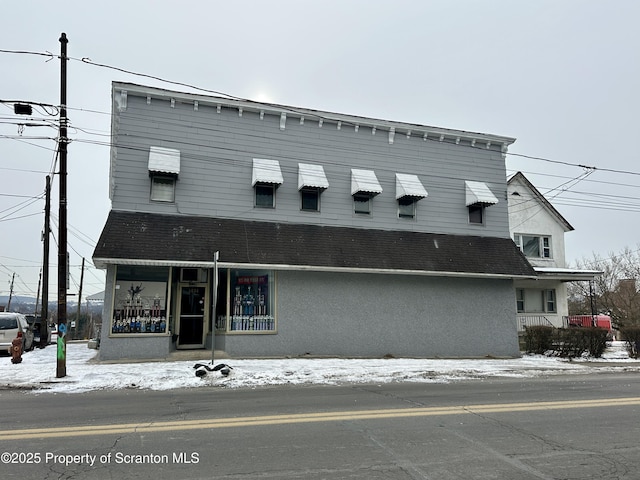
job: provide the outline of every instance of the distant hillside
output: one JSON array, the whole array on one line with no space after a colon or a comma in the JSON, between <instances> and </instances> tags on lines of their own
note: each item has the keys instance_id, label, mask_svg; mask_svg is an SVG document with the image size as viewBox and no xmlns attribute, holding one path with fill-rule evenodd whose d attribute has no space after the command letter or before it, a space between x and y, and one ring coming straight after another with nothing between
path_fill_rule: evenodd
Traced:
<instances>
[{"instance_id":1,"label":"distant hillside","mask_svg":"<svg viewBox=\"0 0 640 480\"><path fill-rule=\"evenodd\" d=\"M25 313L34 313L36 309L36 297L20 296L12 296L11 300L10 311ZM101 314L102 312L103 302L89 302L89 308L92 314ZM76 313L78 304L77 300L67 299L67 313ZM58 307L57 302L50 302L48 304L49 314L56 312ZM0 295L0 307L7 307L9 297L5 295ZM82 312L86 312L87 304L83 303L81 307ZM41 305L38 305L38 310L41 310Z\"/></svg>"}]
</instances>

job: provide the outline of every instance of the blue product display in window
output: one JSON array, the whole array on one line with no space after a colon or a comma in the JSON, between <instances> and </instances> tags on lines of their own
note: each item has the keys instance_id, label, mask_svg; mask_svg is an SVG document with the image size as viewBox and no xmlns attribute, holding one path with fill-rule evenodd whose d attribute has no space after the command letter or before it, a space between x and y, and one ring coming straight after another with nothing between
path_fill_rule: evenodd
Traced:
<instances>
[{"instance_id":1,"label":"blue product display in window","mask_svg":"<svg viewBox=\"0 0 640 480\"><path fill-rule=\"evenodd\" d=\"M268 299L269 279L268 275L246 275L236 277L235 283L230 330L235 331L271 331L275 329L275 320L273 316L268 314L269 310Z\"/></svg>"},{"instance_id":2,"label":"blue product display in window","mask_svg":"<svg viewBox=\"0 0 640 480\"><path fill-rule=\"evenodd\" d=\"M126 291L121 284L116 284L115 303L115 309L111 327L111 334L162 334L166 333L167 324L165 307L166 297L166 282L132 282Z\"/></svg>"}]
</instances>

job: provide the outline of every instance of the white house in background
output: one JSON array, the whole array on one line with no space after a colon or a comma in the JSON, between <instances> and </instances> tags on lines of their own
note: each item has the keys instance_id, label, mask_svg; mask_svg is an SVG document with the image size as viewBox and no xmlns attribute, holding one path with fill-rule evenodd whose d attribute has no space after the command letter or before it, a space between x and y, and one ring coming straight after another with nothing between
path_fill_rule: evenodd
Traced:
<instances>
[{"instance_id":1,"label":"white house in background","mask_svg":"<svg viewBox=\"0 0 640 480\"><path fill-rule=\"evenodd\" d=\"M528 325L549 325L557 327L566 326L566 318L569 314L566 282L577 281L591 281L602 272L591 270L580 270L566 267L564 234L575 229L532 184L521 172L517 172L507 182L508 205L510 232L515 243L525 255L538 275L536 279L519 279L515 281L517 314L519 331Z\"/></svg>"}]
</instances>

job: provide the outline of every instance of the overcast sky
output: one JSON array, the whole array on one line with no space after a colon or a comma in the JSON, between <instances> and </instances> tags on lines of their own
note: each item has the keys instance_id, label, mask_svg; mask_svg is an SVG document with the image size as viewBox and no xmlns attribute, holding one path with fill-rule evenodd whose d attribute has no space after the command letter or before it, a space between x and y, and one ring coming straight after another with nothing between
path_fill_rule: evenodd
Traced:
<instances>
[{"instance_id":1,"label":"overcast sky","mask_svg":"<svg viewBox=\"0 0 640 480\"><path fill-rule=\"evenodd\" d=\"M108 182L111 81L125 81L184 91L188 88L81 62L84 57L98 63L251 99L369 117L516 137L506 161L507 173L522 171L576 229L565 236L568 261L640 247L640 173L638 141L640 102L640 3L636 0L453 0L193 1L113 1L107 2L25 0L21 2L3 2L0 50L52 53L54 57L0 52L0 100L22 100L47 104L60 104L60 33L68 36L68 115L71 125L68 164L68 235L71 269L70 293L78 293L82 257L86 258L84 294L103 291L104 272L94 268L90 258L109 211ZM55 162L55 117L38 108L28 120L45 126L26 126L20 131L12 104L0 103L0 293L6 295L15 271L15 294L35 295L41 264L45 177L59 167ZM50 299L57 298L58 177L53 177Z\"/></svg>"}]
</instances>

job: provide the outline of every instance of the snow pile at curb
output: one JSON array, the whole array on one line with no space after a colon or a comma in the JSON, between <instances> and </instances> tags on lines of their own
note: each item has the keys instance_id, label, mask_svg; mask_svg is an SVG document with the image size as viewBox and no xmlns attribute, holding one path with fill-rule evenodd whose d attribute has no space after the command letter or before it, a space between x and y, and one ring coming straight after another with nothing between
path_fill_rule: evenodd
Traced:
<instances>
[{"instance_id":1,"label":"snow pile at curb","mask_svg":"<svg viewBox=\"0 0 640 480\"><path fill-rule=\"evenodd\" d=\"M230 388L255 387L291 384L297 385L312 384L332 385L352 383L380 383L403 382L444 383L462 380L503 377L528 378L561 374L582 374L595 371L587 366L597 365L597 372L640 370L640 363L629 359L622 342L614 342L602 358L569 360L537 355L527 355L517 359L409 359L403 358L375 359L311 358L225 360L232 368L228 377L215 371L199 378L194 372L194 361L103 364L92 361L98 353L83 343L67 345L67 377L56 379L56 349L54 345L26 353L21 364L12 364L9 357L0 357L0 389L12 388L30 390L36 393L76 393L104 389L140 389L161 390L215 386ZM205 356L200 363L209 363Z\"/></svg>"}]
</instances>

